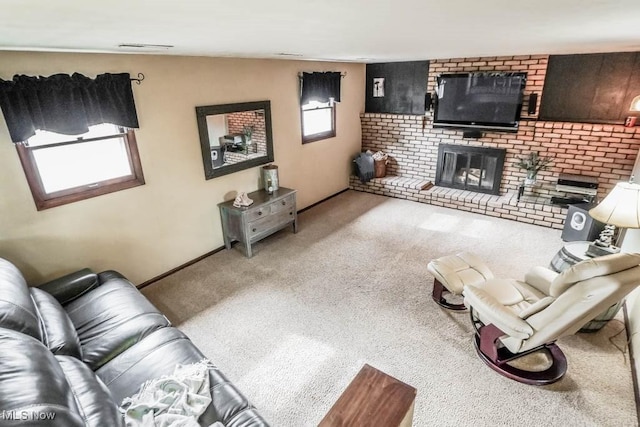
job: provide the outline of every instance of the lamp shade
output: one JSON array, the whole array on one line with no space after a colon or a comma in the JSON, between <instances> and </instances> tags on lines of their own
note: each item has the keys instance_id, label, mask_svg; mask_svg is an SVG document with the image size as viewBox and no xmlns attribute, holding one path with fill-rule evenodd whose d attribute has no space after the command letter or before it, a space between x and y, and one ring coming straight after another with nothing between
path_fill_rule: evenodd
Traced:
<instances>
[{"instance_id":1,"label":"lamp shade","mask_svg":"<svg viewBox=\"0 0 640 427\"><path fill-rule=\"evenodd\" d=\"M630 107L630 111L639 112L640 112L640 95L638 96L636 96L632 101Z\"/></svg>"},{"instance_id":2,"label":"lamp shade","mask_svg":"<svg viewBox=\"0 0 640 427\"><path fill-rule=\"evenodd\" d=\"M601 203L589 211L590 216L595 219L606 224L611 224L623 228L640 228L640 184L626 182L622 182L617 184Z\"/></svg>"}]
</instances>

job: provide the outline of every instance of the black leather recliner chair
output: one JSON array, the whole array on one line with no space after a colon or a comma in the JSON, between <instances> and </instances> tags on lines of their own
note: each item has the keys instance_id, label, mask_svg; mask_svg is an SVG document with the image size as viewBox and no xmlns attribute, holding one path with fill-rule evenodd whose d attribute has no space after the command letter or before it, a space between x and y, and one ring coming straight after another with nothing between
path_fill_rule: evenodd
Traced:
<instances>
[{"instance_id":1,"label":"black leather recliner chair","mask_svg":"<svg viewBox=\"0 0 640 427\"><path fill-rule=\"evenodd\" d=\"M171 374L177 364L193 363L206 358L187 336L171 326L167 318L154 307L133 285L117 272L109 271L97 274L85 269L45 284L38 288L28 287L20 271L11 263L0 258L0 410L5 421L9 419L16 425L40 425L43 420L50 418L45 425L70 427L77 426L122 426L123 420L117 408L123 399L136 393L141 385L148 380ZM268 425L236 387L217 369L210 369L210 380L212 402L198 422L206 427L218 421L229 427L264 426Z\"/></svg>"}]
</instances>

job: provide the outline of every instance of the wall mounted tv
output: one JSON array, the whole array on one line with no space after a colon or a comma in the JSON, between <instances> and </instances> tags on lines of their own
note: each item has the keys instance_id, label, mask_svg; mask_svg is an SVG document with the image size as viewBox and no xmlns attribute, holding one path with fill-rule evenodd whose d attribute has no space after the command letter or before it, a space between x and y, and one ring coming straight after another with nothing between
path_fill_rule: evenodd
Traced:
<instances>
[{"instance_id":1,"label":"wall mounted tv","mask_svg":"<svg viewBox=\"0 0 640 427\"><path fill-rule=\"evenodd\" d=\"M522 107L523 93L526 84L527 72L474 72L473 73L443 74L437 77L436 97L434 111L433 127L481 131L517 132Z\"/></svg>"}]
</instances>

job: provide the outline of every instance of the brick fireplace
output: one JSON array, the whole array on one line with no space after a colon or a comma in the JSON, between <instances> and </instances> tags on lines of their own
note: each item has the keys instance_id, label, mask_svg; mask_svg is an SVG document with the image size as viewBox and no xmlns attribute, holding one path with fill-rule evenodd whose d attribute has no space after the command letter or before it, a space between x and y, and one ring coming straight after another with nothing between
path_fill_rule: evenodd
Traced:
<instances>
[{"instance_id":1,"label":"brick fireplace","mask_svg":"<svg viewBox=\"0 0 640 427\"><path fill-rule=\"evenodd\" d=\"M443 187L452 188L490 194L499 194L506 150L504 149L440 143L438 147L438 157L436 171L435 185Z\"/></svg>"},{"instance_id":2,"label":"brick fireplace","mask_svg":"<svg viewBox=\"0 0 640 427\"><path fill-rule=\"evenodd\" d=\"M485 133L481 139L464 139L460 130L432 128L430 112L425 116L365 113L361 116L362 150L383 151L391 157L386 173L392 177L376 179L364 185L352 176L350 188L505 218L561 229L567 209L548 203L552 195L566 195L555 191L555 182L560 173L583 175L597 177L599 182L599 199L605 196L616 183L629 178L640 146L640 127L629 128L619 125L538 121L536 115L526 115L529 93L542 94L548 55L527 55L520 56L435 60L430 63L428 79L428 91L433 92L436 76L441 73L483 71L524 71L528 73L524 96L523 116L517 133ZM428 186L436 181L438 150L439 144L447 144L505 149L504 169L497 196L477 192ZM525 172L512 165L518 158L536 150L542 156L552 157L555 161L549 170L540 172L537 185L526 189L524 196L519 202L515 196L525 177Z\"/></svg>"}]
</instances>

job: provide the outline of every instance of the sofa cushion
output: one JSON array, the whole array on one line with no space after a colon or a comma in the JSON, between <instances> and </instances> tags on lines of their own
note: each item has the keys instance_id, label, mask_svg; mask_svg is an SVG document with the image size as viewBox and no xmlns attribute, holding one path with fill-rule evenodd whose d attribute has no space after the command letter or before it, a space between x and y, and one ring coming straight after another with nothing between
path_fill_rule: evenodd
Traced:
<instances>
[{"instance_id":1,"label":"sofa cushion","mask_svg":"<svg viewBox=\"0 0 640 427\"><path fill-rule=\"evenodd\" d=\"M67 304L65 308L75 327L80 341L83 361L94 371L116 356L135 344L154 331L170 325L169 321L127 280L120 278L113 278L104 283L99 287Z\"/></svg>"},{"instance_id":2,"label":"sofa cushion","mask_svg":"<svg viewBox=\"0 0 640 427\"><path fill-rule=\"evenodd\" d=\"M0 258L0 327L11 329L31 336L39 340L42 338L40 324L35 306L31 298L27 284L20 271L10 262L4 259Z\"/></svg>"},{"instance_id":3,"label":"sofa cushion","mask_svg":"<svg viewBox=\"0 0 640 427\"><path fill-rule=\"evenodd\" d=\"M38 311L41 322L42 342L55 354L72 356L81 359L81 351L79 339L73 324L71 320L64 309L60 304L53 296L42 290L37 288L31 288L30 291L34 302Z\"/></svg>"},{"instance_id":4,"label":"sofa cushion","mask_svg":"<svg viewBox=\"0 0 640 427\"><path fill-rule=\"evenodd\" d=\"M125 397L129 397L138 392L141 385L147 381L169 374L174 370L177 364L188 364L204 360L204 356L194 344L180 331L172 327L168 327L156 331L134 346L119 355L100 368L96 373L100 377L110 390L116 402L121 403ZM225 426L232 425L247 425L256 426L267 425L235 386L215 367L209 370L212 402L205 413L200 417L199 422L204 425L208 425L220 420Z\"/></svg>"},{"instance_id":5,"label":"sofa cushion","mask_svg":"<svg viewBox=\"0 0 640 427\"><path fill-rule=\"evenodd\" d=\"M5 420L9 417L20 419L32 420L31 423L14 421L16 425L39 425L73 427L85 425L78 411L72 391L60 366L51 352L40 341L21 333L0 327L0 387L0 411L3 415ZM33 420L51 416L53 413L54 419L44 423L36 424Z\"/></svg>"},{"instance_id":6,"label":"sofa cushion","mask_svg":"<svg viewBox=\"0 0 640 427\"><path fill-rule=\"evenodd\" d=\"M73 392L76 404L83 419L87 427L97 427L104 426L117 427L123 425L123 420L116 404L108 389L100 379L90 370L88 366L81 361L73 357L67 356L56 356L56 357Z\"/></svg>"}]
</instances>

